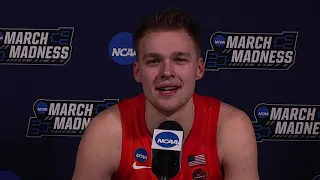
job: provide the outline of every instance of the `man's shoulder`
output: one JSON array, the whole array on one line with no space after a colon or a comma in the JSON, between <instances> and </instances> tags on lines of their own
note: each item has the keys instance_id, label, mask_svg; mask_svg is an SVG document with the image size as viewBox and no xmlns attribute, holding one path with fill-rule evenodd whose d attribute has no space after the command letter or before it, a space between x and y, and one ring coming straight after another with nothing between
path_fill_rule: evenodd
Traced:
<instances>
[{"instance_id":1,"label":"man's shoulder","mask_svg":"<svg viewBox=\"0 0 320 180\"><path fill-rule=\"evenodd\" d=\"M219 157L225 168L227 173L234 174L243 175L249 177L252 179L258 177L257 170L257 154L256 139L253 126L251 121L248 115L242 110L236 107L226 103L222 101L221 105L219 118L218 129L218 136Z\"/></svg>"},{"instance_id":2,"label":"man's shoulder","mask_svg":"<svg viewBox=\"0 0 320 180\"><path fill-rule=\"evenodd\" d=\"M90 134L90 136L95 136L95 135L99 136L103 135L112 136L117 134L121 135L121 122L119 108L117 104L114 105L104 110L94 117L90 122L88 126L85 131L85 135Z\"/></svg>"},{"instance_id":3,"label":"man's shoulder","mask_svg":"<svg viewBox=\"0 0 320 180\"><path fill-rule=\"evenodd\" d=\"M221 101L220 106L220 114L225 117L230 118L240 117L247 116L247 114L242 110L241 109L234 106L225 102Z\"/></svg>"},{"instance_id":4,"label":"man's shoulder","mask_svg":"<svg viewBox=\"0 0 320 180\"><path fill-rule=\"evenodd\" d=\"M219 106L217 107L213 107L219 109L219 119L223 120L235 120L241 118L248 118L247 114L242 110L232 105L225 102L218 98L213 96L209 96L201 95L194 93L194 98L202 100L200 101L206 105L204 106Z\"/></svg>"},{"instance_id":5,"label":"man's shoulder","mask_svg":"<svg viewBox=\"0 0 320 180\"><path fill-rule=\"evenodd\" d=\"M220 104L219 119L221 125L226 126L235 125L241 123L245 123L246 125L249 121L251 124L251 121L248 115L242 110L236 107L225 102L221 102Z\"/></svg>"},{"instance_id":6,"label":"man's shoulder","mask_svg":"<svg viewBox=\"0 0 320 180\"><path fill-rule=\"evenodd\" d=\"M96 116L93 119L89 125L91 129L91 127L98 128L104 127L106 126L111 127L115 126L117 128L121 128L121 113L123 113L128 111L132 108L137 108L138 103L145 98L144 94L139 94L133 97L125 98L116 104L106 109L101 112Z\"/></svg>"},{"instance_id":7,"label":"man's shoulder","mask_svg":"<svg viewBox=\"0 0 320 180\"><path fill-rule=\"evenodd\" d=\"M250 142L246 145L252 144L251 143L255 143L255 136L253 126L249 116L242 110L236 107L224 102L221 102L218 126L218 138L219 142L225 144L229 144L231 145L226 147L230 147L235 144L233 143L242 142Z\"/></svg>"},{"instance_id":8,"label":"man's shoulder","mask_svg":"<svg viewBox=\"0 0 320 180\"><path fill-rule=\"evenodd\" d=\"M119 110L117 105L114 105L101 112L91 120L82 137L79 147L77 155L76 169L74 177L78 178L83 176L84 179L90 179L91 177L95 177L94 179L101 176L111 177L112 173L116 171L119 165L121 154L122 128L120 118ZM82 173L87 172L89 173Z\"/></svg>"}]
</instances>

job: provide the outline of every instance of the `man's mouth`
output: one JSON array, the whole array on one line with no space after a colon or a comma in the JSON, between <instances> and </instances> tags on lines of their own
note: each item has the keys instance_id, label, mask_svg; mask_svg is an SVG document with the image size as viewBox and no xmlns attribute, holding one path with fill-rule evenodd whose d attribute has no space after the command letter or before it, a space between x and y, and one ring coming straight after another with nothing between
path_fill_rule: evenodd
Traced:
<instances>
[{"instance_id":1,"label":"man's mouth","mask_svg":"<svg viewBox=\"0 0 320 180\"><path fill-rule=\"evenodd\" d=\"M166 87L162 87L156 88L156 90L163 91L173 91L178 89L179 88L181 87L179 86L170 86Z\"/></svg>"},{"instance_id":2,"label":"man's mouth","mask_svg":"<svg viewBox=\"0 0 320 180\"><path fill-rule=\"evenodd\" d=\"M165 86L157 87L156 89L159 93L160 95L164 96L169 97L175 94L176 94L176 92L182 87L180 86L175 86L167 85L169 86Z\"/></svg>"}]
</instances>

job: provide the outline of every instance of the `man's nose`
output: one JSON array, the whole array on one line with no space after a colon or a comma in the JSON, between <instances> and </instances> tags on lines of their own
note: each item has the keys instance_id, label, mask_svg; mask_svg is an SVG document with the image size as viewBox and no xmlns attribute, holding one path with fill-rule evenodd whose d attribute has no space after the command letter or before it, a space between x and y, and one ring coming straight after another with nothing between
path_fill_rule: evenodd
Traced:
<instances>
[{"instance_id":1,"label":"man's nose","mask_svg":"<svg viewBox=\"0 0 320 180\"><path fill-rule=\"evenodd\" d=\"M161 69L161 78L171 78L175 76L174 66L171 60L164 60L161 65L162 66Z\"/></svg>"}]
</instances>

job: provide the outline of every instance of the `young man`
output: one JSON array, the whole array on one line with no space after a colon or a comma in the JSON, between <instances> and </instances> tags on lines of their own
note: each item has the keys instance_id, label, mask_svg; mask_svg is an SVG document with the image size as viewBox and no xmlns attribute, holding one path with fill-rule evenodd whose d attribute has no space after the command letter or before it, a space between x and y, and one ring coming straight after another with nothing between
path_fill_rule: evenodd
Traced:
<instances>
[{"instance_id":1,"label":"young man","mask_svg":"<svg viewBox=\"0 0 320 180\"><path fill-rule=\"evenodd\" d=\"M188 13L178 9L168 9L162 12L158 12L139 27L134 35L134 43L137 56L137 60L134 64L134 76L136 81L142 84L144 93L130 99L126 99L102 112L91 121L82 138L78 152L73 180L108 180L112 179L125 180L142 179L157 180L151 169L151 141L153 130L166 120L175 120L184 128L185 137L182 152L182 160L181 171L171 180L190 180L194 179L209 180L258 180L257 150L255 136L251 122L247 115L242 111L238 109L211 97L201 96L194 92L196 80L202 79L204 72L204 62L201 57L199 28ZM193 161L198 157L199 161Z\"/></svg>"}]
</instances>

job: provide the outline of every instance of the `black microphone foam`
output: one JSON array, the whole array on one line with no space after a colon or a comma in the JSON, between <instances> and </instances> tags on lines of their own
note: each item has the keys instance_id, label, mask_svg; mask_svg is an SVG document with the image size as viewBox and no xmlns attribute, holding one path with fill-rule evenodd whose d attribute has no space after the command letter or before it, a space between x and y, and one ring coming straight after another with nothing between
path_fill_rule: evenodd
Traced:
<instances>
[{"instance_id":1,"label":"black microphone foam","mask_svg":"<svg viewBox=\"0 0 320 180\"><path fill-rule=\"evenodd\" d=\"M165 121L159 125L158 129L169 130L183 131L183 129L181 125L175 121L170 120L166 120L168 121Z\"/></svg>"},{"instance_id":2,"label":"black microphone foam","mask_svg":"<svg viewBox=\"0 0 320 180\"><path fill-rule=\"evenodd\" d=\"M178 172L180 171L181 151L152 149L152 157L153 155L152 162L152 171L158 178L159 179L169 179L177 175ZM176 122L171 120L166 120L168 121L165 121L159 125L158 129L164 130L181 131L183 132L183 128L180 124ZM180 141L181 141L182 144L182 138Z\"/></svg>"}]
</instances>

